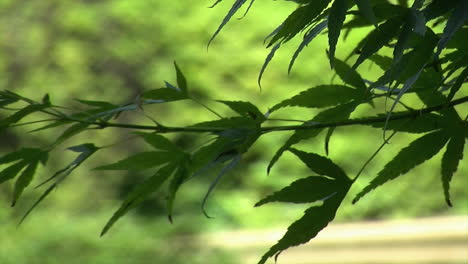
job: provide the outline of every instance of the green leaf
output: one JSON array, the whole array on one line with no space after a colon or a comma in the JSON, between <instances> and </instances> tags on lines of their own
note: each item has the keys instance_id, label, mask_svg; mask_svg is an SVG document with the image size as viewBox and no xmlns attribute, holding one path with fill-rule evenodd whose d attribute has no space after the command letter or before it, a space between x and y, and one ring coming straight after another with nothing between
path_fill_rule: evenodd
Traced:
<instances>
[{"instance_id":1,"label":"green leaf","mask_svg":"<svg viewBox=\"0 0 468 264\"><path fill-rule=\"evenodd\" d=\"M372 7L369 0L355 0L359 10L365 19L370 23L376 26L377 28L377 20Z\"/></svg>"},{"instance_id":2,"label":"green leaf","mask_svg":"<svg viewBox=\"0 0 468 264\"><path fill-rule=\"evenodd\" d=\"M282 43L279 43L274 46L273 46L271 50L267 56L263 64L258 77L257 82L260 88L261 88L261 80L264 73L268 65L273 58L277 50L280 48L281 44Z\"/></svg>"},{"instance_id":3,"label":"green leaf","mask_svg":"<svg viewBox=\"0 0 468 264\"><path fill-rule=\"evenodd\" d=\"M448 12L455 7L459 0L433 0L424 8L423 13L427 20L428 21L432 20L433 19L438 18Z\"/></svg>"},{"instance_id":4,"label":"green leaf","mask_svg":"<svg viewBox=\"0 0 468 264\"><path fill-rule=\"evenodd\" d=\"M267 119L265 117L256 106L249 102L237 101L225 101L220 100L216 101L222 103L226 105L231 109L242 116L250 118L256 120L260 122L261 122Z\"/></svg>"},{"instance_id":5,"label":"green leaf","mask_svg":"<svg viewBox=\"0 0 468 264\"><path fill-rule=\"evenodd\" d=\"M334 0L334 1L330 9L330 13L328 17L328 28L329 50L329 56L330 64L331 68L334 68L334 63L336 47L344 21L346 17L346 13L348 8L346 0Z\"/></svg>"},{"instance_id":6,"label":"green leaf","mask_svg":"<svg viewBox=\"0 0 468 264\"><path fill-rule=\"evenodd\" d=\"M0 172L0 184L6 181L14 178L22 169L28 165L29 164L25 161L20 161L4 169Z\"/></svg>"},{"instance_id":7,"label":"green leaf","mask_svg":"<svg viewBox=\"0 0 468 264\"><path fill-rule=\"evenodd\" d=\"M153 147L160 150L163 150L171 152L181 152L181 149L169 140L163 136L155 133L137 132L133 133L143 138L145 142L149 144Z\"/></svg>"},{"instance_id":8,"label":"green leaf","mask_svg":"<svg viewBox=\"0 0 468 264\"><path fill-rule=\"evenodd\" d=\"M399 30L401 26L401 21L400 17L396 17L388 20L384 23L380 25L377 29L375 29L367 36L366 41L363 47L360 55L355 63L352 68L356 69L361 63L378 51L385 45L392 40Z\"/></svg>"},{"instance_id":9,"label":"green leaf","mask_svg":"<svg viewBox=\"0 0 468 264\"><path fill-rule=\"evenodd\" d=\"M340 105L333 108L327 109L323 111L318 114L310 121L305 123L306 125L309 124L325 122L331 122L342 121L348 119L351 113L355 110L356 106L356 102L352 102ZM300 142L300 141L312 138L318 135L323 129L306 129L302 130L296 130L293 134L274 155L269 164L267 170L268 175L272 167L277 162L284 152L291 146Z\"/></svg>"},{"instance_id":10,"label":"green leaf","mask_svg":"<svg viewBox=\"0 0 468 264\"><path fill-rule=\"evenodd\" d=\"M309 25L314 19L318 17L321 13L329 4L330 0L318 0L307 5L299 7L289 15L287 19L283 22L281 27L278 31L275 36L273 36L268 46L270 46L276 42L283 43L288 41Z\"/></svg>"},{"instance_id":11,"label":"green leaf","mask_svg":"<svg viewBox=\"0 0 468 264\"><path fill-rule=\"evenodd\" d=\"M328 157L329 153L329 143L334 132L336 127L331 127L327 129L327 133L325 139L325 145L324 143L325 148L325 152Z\"/></svg>"},{"instance_id":12,"label":"green leaf","mask_svg":"<svg viewBox=\"0 0 468 264\"><path fill-rule=\"evenodd\" d=\"M303 40L298 47L292 57L288 67L288 73L289 75L295 62L298 56L307 45L318 35L328 26L328 20L324 20L318 24L306 33L303 39Z\"/></svg>"},{"instance_id":13,"label":"green leaf","mask_svg":"<svg viewBox=\"0 0 468 264\"><path fill-rule=\"evenodd\" d=\"M458 92L465 81L468 77L468 67L466 67L460 74L457 78L455 82L452 86L450 90L450 92L447 98L448 101L451 101L454 97L457 92Z\"/></svg>"},{"instance_id":14,"label":"green leaf","mask_svg":"<svg viewBox=\"0 0 468 264\"><path fill-rule=\"evenodd\" d=\"M171 161L178 156L174 153L165 151L153 151L149 152L142 152L126 158L112 164L100 166L93 170L144 170L158 166L162 165Z\"/></svg>"},{"instance_id":15,"label":"green leaf","mask_svg":"<svg viewBox=\"0 0 468 264\"><path fill-rule=\"evenodd\" d=\"M33 113L41 111L49 107L50 107L50 103L48 104L31 104L18 111L12 115L2 120L0 120L0 130L8 127L11 125L16 123L27 116Z\"/></svg>"},{"instance_id":16,"label":"green leaf","mask_svg":"<svg viewBox=\"0 0 468 264\"><path fill-rule=\"evenodd\" d=\"M303 203L310 203L314 202L328 199L332 195L336 194L337 191L342 189L339 182L325 177L313 176L305 178L295 181L288 186L264 198L255 204L255 207L257 207L267 203L274 202Z\"/></svg>"},{"instance_id":17,"label":"green leaf","mask_svg":"<svg viewBox=\"0 0 468 264\"><path fill-rule=\"evenodd\" d=\"M335 58L335 70L336 72L343 82L364 92L368 89L367 88L364 81L358 72L354 69L350 67L344 62L340 60Z\"/></svg>"},{"instance_id":18,"label":"green leaf","mask_svg":"<svg viewBox=\"0 0 468 264\"><path fill-rule=\"evenodd\" d=\"M219 26L213 35L210 39L208 43L208 47L211 43L220 32L222 29L229 21L236 12L244 5L247 0L236 0L231 8L228 12ZM252 0L252 4L253 2L255 0ZM215 3L215 4L216 5L218 2Z\"/></svg>"},{"instance_id":19,"label":"green leaf","mask_svg":"<svg viewBox=\"0 0 468 264\"><path fill-rule=\"evenodd\" d=\"M101 236L105 235L114 224L118 220L123 216L130 210L134 208L149 197L153 192L157 191L160 187L167 179L171 177L178 164L170 163L156 172L155 174L150 177L142 183L136 186L127 196L118 209L108 221L101 232Z\"/></svg>"},{"instance_id":20,"label":"green leaf","mask_svg":"<svg viewBox=\"0 0 468 264\"><path fill-rule=\"evenodd\" d=\"M187 89L188 85L187 86L187 81L184 75L175 61L174 60L174 65L176 70L176 74L178 87L179 88L183 91L181 92L187 93Z\"/></svg>"},{"instance_id":21,"label":"green leaf","mask_svg":"<svg viewBox=\"0 0 468 264\"><path fill-rule=\"evenodd\" d=\"M454 173L457 171L458 166L460 162L463 158L463 153L465 141L465 137L463 131L463 127L462 129L457 130L457 134L451 137L447 145L447 149L442 158L442 162L441 171L443 188L446 201L449 206L452 206L449 190L450 188L450 182Z\"/></svg>"},{"instance_id":22,"label":"green leaf","mask_svg":"<svg viewBox=\"0 0 468 264\"><path fill-rule=\"evenodd\" d=\"M76 135L88 129L89 124L85 123L77 123L68 127L57 139L54 143L55 144L59 144Z\"/></svg>"},{"instance_id":23,"label":"green leaf","mask_svg":"<svg viewBox=\"0 0 468 264\"><path fill-rule=\"evenodd\" d=\"M190 175L189 173L189 169L187 164L184 164L178 168L171 181L169 185L169 192L167 200L167 204L168 218L171 223L173 222L173 208L176 195L181 185L188 179Z\"/></svg>"},{"instance_id":24,"label":"green leaf","mask_svg":"<svg viewBox=\"0 0 468 264\"><path fill-rule=\"evenodd\" d=\"M371 191L387 182L396 178L406 173L418 165L433 157L435 155L441 150L448 141L448 137L445 131L439 130L425 135L415 140L397 154L393 160L386 164L384 168L378 173L377 177L372 180L362 191L357 194L353 201L354 204Z\"/></svg>"},{"instance_id":25,"label":"green leaf","mask_svg":"<svg viewBox=\"0 0 468 264\"><path fill-rule=\"evenodd\" d=\"M309 153L295 149L296 148L290 148L289 151L294 154L304 162L311 170L320 175L324 175L332 178L340 182L351 182L351 181L343 170L337 165L327 158L314 153Z\"/></svg>"},{"instance_id":26,"label":"green leaf","mask_svg":"<svg viewBox=\"0 0 468 264\"><path fill-rule=\"evenodd\" d=\"M269 111L272 112L284 107L291 106L296 106L312 108L320 108L338 105L343 104L362 97L362 93L350 87L342 85L321 85L309 89L302 92L273 106Z\"/></svg>"},{"instance_id":27,"label":"green leaf","mask_svg":"<svg viewBox=\"0 0 468 264\"><path fill-rule=\"evenodd\" d=\"M464 0L459 1L452 14L448 20L443 32L442 36L437 44L437 48L436 57L440 54L454 34L459 30L459 28L463 26L468 19L468 1Z\"/></svg>"},{"instance_id":28,"label":"green leaf","mask_svg":"<svg viewBox=\"0 0 468 264\"><path fill-rule=\"evenodd\" d=\"M441 115L430 113L417 116L417 117L410 120L406 119L389 120L387 125L386 130L396 131L410 133L424 133L440 129L446 127L446 121ZM384 128L386 122L382 121L382 122L368 124L375 128ZM374 117L385 119L388 114L380 114ZM394 112L393 115L394 117L407 112Z\"/></svg>"},{"instance_id":29,"label":"green leaf","mask_svg":"<svg viewBox=\"0 0 468 264\"><path fill-rule=\"evenodd\" d=\"M143 103L147 104L162 103L177 101L182 100L189 99L186 94L183 93L183 92L176 89L168 88L158 88L160 89L155 89L144 92L140 97Z\"/></svg>"},{"instance_id":30,"label":"green leaf","mask_svg":"<svg viewBox=\"0 0 468 264\"><path fill-rule=\"evenodd\" d=\"M302 218L299 219L289 226L287 231L281 239L266 252L258 263L263 264L271 257L275 256L275 260L281 252L291 247L306 243L313 238L333 220L339 207L349 188L348 186L344 189L325 201L321 206L313 206L306 210Z\"/></svg>"},{"instance_id":31,"label":"green leaf","mask_svg":"<svg viewBox=\"0 0 468 264\"><path fill-rule=\"evenodd\" d=\"M36 170L39 163L39 161L38 161L30 163L27 167L26 167L18 178L15 184L13 192L13 196L12 207L14 206L21 195L24 189L29 185L32 180Z\"/></svg>"}]
</instances>

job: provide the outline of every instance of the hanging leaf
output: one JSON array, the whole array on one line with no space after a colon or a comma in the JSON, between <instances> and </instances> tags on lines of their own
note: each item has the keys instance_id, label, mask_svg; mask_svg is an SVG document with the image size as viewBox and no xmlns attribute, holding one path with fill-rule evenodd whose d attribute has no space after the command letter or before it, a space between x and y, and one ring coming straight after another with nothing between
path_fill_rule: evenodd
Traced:
<instances>
[{"instance_id":1,"label":"hanging leaf","mask_svg":"<svg viewBox=\"0 0 468 264\"><path fill-rule=\"evenodd\" d=\"M231 8L228 12L219 26L213 35L210 39L208 43L208 47L211 43L220 32L222 29L229 21L236 12L244 5L247 0L236 0ZM215 3L215 4L216 5L218 2Z\"/></svg>"},{"instance_id":2,"label":"hanging leaf","mask_svg":"<svg viewBox=\"0 0 468 264\"><path fill-rule=\"evenodd\" d=\"M464 0L459 1L452 14L448 20L443 32L442 36L437 44L437 48L436 57L441 54L442 51L453 36L457 32L459 28L463 26L468 19L468 1Z\"/></svg>"},{"instance_id":3,"label":"hanging leaf","mask_svg":"<svg viewBox=\"0 0 468 264\"><path fill-rule=\"evenodd\" d=\"M7 167L0 171L0 184L6 181L10 180L14 178L25 168L31 167L27 172L23 171L22 175L23 175L20 183L16 183L20 186L18 188L25 187L30 183L27 181L28 177L34 176L30 174L32 169L40 162L45 165L48 159L48 152L37 148L23 148L17 151L13 152L0 157L0 164L7 164L17 162Z\"/></svg>"},{"instance_id":4,"label":"hanging leaf","mask_svg":"<svg viewBox=\"0 0 468 264\"><path fill-rule=\"evenodd\" d=\"M190 177L188 166L186 162L178 166L180 167L176 169L176 171L170 182L169 187L169 192L167 200L167 206L168 218L171 223L173 222L173 209L176 196L177 193L182 184Z\"/></svg>"},{"instance_id":5,"label":"hanging leaf","mask_svg":"<svg viewBox=\"0 0 468 264\"><path fill-rule=\"evenodd\" d=\"M328 129L327 132L325 139L325 152L328 157L329 154L329 143L331 139L331 137L335 130L335 127L332 127Z\"/></svg>"},{"instance_id":6,"label":"hanging leaf","mask_svg":"<svg viewBox=\"0 0 468 264\"><path fill-rule=\"evenodd\" d=\"M330 13L328 17L328 28L329 50L329 55L330 65L333 70L334 67L334 63L336 47L344 21L346 17L346 13L348 8L346 0L334 0L334 1L330 9Z\"/></svg>"},{"instance_id":7,"label":"hanging leaf","mask_svg":"<svg viewBox=\"0 0 468 264\"><path fill-rule=\"evenodd\" d=\"M313 176L309 177L305 178L295 181L288 186L264 198L255 204L255 208L256 207L272 202L304 203L310 203L318 201L322 201L328 199L338 191L342 189L339 182L330 179L325 177Z\"/></svg>"},{"instance_id":8,"label":"hanging leaf","mask_svg":"<svg viewBox=\"0 0 468 264\"><path fill-rule=\"evenodd\" d=\"M153 192L157 191L160 187L167 179L171 177L178 164L170 163L156 172L155 174L140 184L129 193L118 209L108 221L101 232L101 236L105 235L109 230L115 223L117 221L129 211L137 206L149 197Z\"/></svg>"},{"instance_id":9,"label":"hanging leaf","mask_svg":"<svg viewBox=\"0 0 468 264\"><path fill-rule=\"evenodd\" d=\"M454 97L455 95L460 89L468 77L468 67L466 67L460 74L457 78L455 82L452 86L449 94L447 97L447 101L451 101Z\"/></svg>"},{"instance_id":10,"label":"hanging leaf","mask_svg":"<svg viewBox=\"0 0 468 264\"><path fill-rule=\"evenodd\" d=\"M341 85L321 85L309 89L302 92L273 106L269 111L272 112L284 107L291 106L297 106L311 108L320 108L332 106L346 103L359 98L363 95L359 92L357 90L347 86Z\"/></svg>"},{"instance_id":11,"label":"hanging leaf","mask_svg":"<svg viewBox=\"0 0 468 264\"><path fill-rule=\"evenodd\" d=\"M337 165L327 158L314 153L309 153L295 149L296 148L290 148L289 151L294 154L299 158L314 172L318 174L330 177L340 182L352 182L347 176L345 172Z\"/></svg>"},{"instance_id":12,"label":"hanging leaf","mask_svg":"<svg viewBox=\"0 0 468 264\"><path fill-rule=\"evenodd\" d=\"M418 165L431 158L439 152L444 146L448 140L447 134L442 129L425 135L417 139L404 148L397 154L393 160L386 164L384 168L378 174L362 191L357 194L353 201L354 204L371 191L387 182L396 178L406 173Z\"/></svg>"},{"instance_id":13,"label":"hanging leaf","mask_svg":"<svg viewBox=\"0 0 468 264\"><path fill-rule=\"evenodd\" d=\"M378 51L385 45L390 42L400 29L401 24L401 20L399 17L395 17L386 21L385 23L381 24L378 28L373 30L366 38L366 41L363 47L360 55L355 63L352 68L356 69L361 63Z\"/></svg>"},{"instance_id":14,"label":"hanging leaf","mask_svg":"<svg viewBox=\"0 0 468 264\"><path fill-rule=\"evenodd\" d=\"M298 47L293 55L288 67L288 73L289 75L295 62L298 56L307 45L328 26L328 19L325 19L325 20L321 22L315 26L305 34L303 40Z\"/></svg>"},{"instance_id":15,"label":"hanging leaf","mask_svg":"<svg viewBox=\"0 0 468 264\"><path fill-rule=\"evenodd\" d=\"M463 132L463 128L456 130L456 133L448 142L446 151L443 156L442 161L441 171L443 188L446 201L449 206L452 206L449 190L450 188L450 182L454 173L457 171L458 166L460 162L463 158L463 153L465 141L465 137Z\"/></svg>"},{"instance_id":16,"label":"hanging leaf","mask_svg":"<svg viewBox=\"0 0 468 264\"><path fill-rule=\"evenodd\" d=\"M15 206L16 203L19 198L23 192L24 189L29 185L32 180L36 170L39 163L39 161L38 161L30 163L27 167L26 167L18 178L15 184L13 192L13 196L12 207Z\"/></svg>"},{"instance_id":17,"label":"hanging leaf","mask_svg":"<svg viewBox=\"0 0 468 264\"><path fill-rule=\"evenodd\" d=\"M275 259L283 251L291 247L306 243L313 238L333 220L339 207L349 188L349 186L347 186L329 199L325 200L321 206L313 206L306 210L302 218L299 219L289 226L287 231L281 239L266 252L258 263L263 264L271 257L275 256Z\"/></svg>"},{"instance_id":18,"label":"hanging leaf","mask_svg":"<svg viewBox=\"0 0 468 264\"><path fill-rule=\"evenodd\" d=\"M269 42L268 46L270 46L278 41L282 43L286 42L293 38L296 35L317 18L328 5L331 0L318 0L307 5L299 7L289 15L287 19L283 22L281 27L278 31L276 35L272 37L271 41Z\"/></svg>"},{"instance_id":19,"label":"hanging leaf","mask_svg":"<svg viewBox=\"0 0 468 264\"><path fill-rule=\"evenodd\" d=\"M336 72L343 82L350 85L355 88L360 90L363 92L367 91L367 88L364 81L358 72L354 69L350 67L344 62L340 60L335 58L335 70Z\"/></svg>"},{"instance_id":20,"label":"hanging leaf","mask_svg":"<svg viewBox=\"0 0 468 264\"><path fill-rule=\"evenodd\" d=\"M260 88L261 88L261 80L264 73L268 65L273 58L277 50L280 48L281 44L282 43L279 43L274 46L273 46L271 50L267 56L264 63L263 64L261 70L260 70L257 82Z\"/></svg>"}]
</instances>

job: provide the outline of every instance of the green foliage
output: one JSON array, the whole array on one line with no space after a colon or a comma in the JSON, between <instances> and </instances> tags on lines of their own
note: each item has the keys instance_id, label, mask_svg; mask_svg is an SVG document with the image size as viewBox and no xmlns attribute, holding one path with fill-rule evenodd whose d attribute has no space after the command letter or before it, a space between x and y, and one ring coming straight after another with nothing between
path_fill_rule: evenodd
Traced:
<instances>
[{"instance_id":1,"label":"green foliage","mask_svg":"<svg viewBox=\"0 0 468 264\"><path fill-rule=\"evenodd\" d=\"M0 165L5 166L0 173L0 184L15 179L12 206L16 203L33 180L39 163L45 165L51 152L63 143L94 130L113 129L131 129L134 137L145 142L155 150L138 152L107 165L100 165L95 170L126 170L133 174L137 171L151 171L151 175L131 190L104 227L101 234L105 235L117 221L163 188L167 186L167 216L172 223L175 201L182 186L189 183L189 179L216 175L209 183L201 202L201 210L207 216L205 206L209 197L222 178L234 170L256 142L265 135L285 131L292 131L292 135L276 151L267 168L268 173L288 150L317 175L301 178L260 200L255 206L273 202L296 203L314 203L305 211L303 216L291 224L283 237L264 254L259 263L263 263L287 249L310 241L333 220L352 185L363 180L359 177L366 166L390 139L386 134L387 129L393 131L392 137L403 132L421 135L404 148L380 170L376 177L355 196L353 204L372 191L405 174L438 154L447 146L442 158L441 173L443 191L447 204L451 207L450 184L463 158L465 142L468 136L466 109L467 55L465 34L467 29L468 1L415 1L410 8L407 1L399 1L398 5L386 0L374 1L321 0L317 1L295 1L300 5L267 37L270 50L260 71L258 80L259 84L267 66L279 50L303 32L304 36L289 62L289 73L299 54L324 30L328 36L328 56L331 67L344 84L320 83L289 98L275 103L265 115L254 103L244 100L211 100L228 107L235 116L225 117L201 101L178 65L174 63L177 86L165 81L165 87L137 91L134 97L121 104L102 101L76 99L81 108L63 107L53 104L47 94L40 102L10 91L0 91L0 109L8 114L0 122L0 131L38 123L46 123L33 132L65 128L47 145L35 148L23 148L0 157ZM331 159L314 152L301 151L292 146L318 136L322 130L328 130L324 140L325 152L329 153L329 143L337 128L363 124L377 133L383 133L384 143L362 166L354 179ZM216 115L216 119L201 122L195 121L182 126L161 125L162 115L150 115L148 110L157 105L187 100ZM66 178L99 150L110 146L97 147L94 143L84 143L67 149L79 154L70 164L56 172L39 186L52 182L27 212L21 221ZM353 36L358 29L369 27L370 32L353 47L353 54L341 61L341 35ZM300 106L301 111L320 110L307 121L277 118L278 113L293 109ZM208 46L245 4L247 0L236 0L208 42ZM370 65L374 63L384 72L378 77L367 73L362 65ZM130 112L145 119L144 124L128 122L121 116ZM187 134L207 134L213 138L201 144ZM177 143L169 133L176 133L189 139L186 145ZM33 116L48 119L18 123ZM362 115L364 107L373 107L374 113ZM360 163L360 159L349 157L352 163ZM298 125L284 124L291 121L302 123ZM270 122L281 122L281 125L266 125ZM411 103L402 101L412 95ZM191 114L181 111L178 117ZM251 0L246 13L255 1ZM389 108L381 107L390 101Z\"/></svg>"}]
</instances>

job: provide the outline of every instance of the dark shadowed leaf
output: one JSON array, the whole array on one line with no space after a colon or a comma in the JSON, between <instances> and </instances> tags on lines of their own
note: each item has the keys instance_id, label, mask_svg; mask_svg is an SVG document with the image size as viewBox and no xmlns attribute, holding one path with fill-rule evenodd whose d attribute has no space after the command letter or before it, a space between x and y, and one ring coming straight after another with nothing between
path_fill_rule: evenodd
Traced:
<instances>
[{"instance_id":1,"label":"dark shadowed leaf","mask_svg":"<svg viewBox=\"0 0 468 264\"><path fill-rule=\"evenodd\" d=\"M275 55L276 51L280 48L281 44L282 43L279 43L274 46L273 46L271 50L267 56L263 64L258 77L257 82L260 88L261 88L261 80L266 69L268 65Z\"/></svg>"},{"instance_id":2,"label":"dark shadowed leaf","mask_svg":"<svg viewBox=\"0 0 468 264\"><path fill-rule=\"evenodd\" d=\"M310 121L305 123L306 125L309 124L325 122L331 122L340 121L348 119L350 115L356 107L356 103L350 101L350 103L339 105L333 108L328 109L323 111L318 114ZM300 141L312 138L318 135L323 129L308 129L306 130L296 130L293 134L274 155L269 164L267 168L268 175L273 166L279 159L286 150L293 145L299 143Z\"/></svg>"},{"instance_id":3,"label":"dark shadowed leaf","mask_svg":"<svg viewBox=\"0 0 468 264\"><path fill-rule=\"evenodd\" d=\"M340 182L351 182L351 181L343 170L337 165L327 158L314 153L309 153L292 148L290 148L289 151L296 155L299 158L314 172L320 175L324 175L334 179Z\"/></svg>"},{"instance_id":4,"label":"dark shadowed leaf","mask_svg":"<svg viewBox=\"0 0 468 264\"><path fill-rule=\"evenodd\" d=\"M173 222L173 209L176 196L177 193L182 184L188 179L190 175L189 173L189 169L187 164L183 163L184 164L180 164L171 180L170 184L169 185L169 192L167 200L167 208L168 218L171 223Z\"/></svg>"},{"instance_id":5,"label":"dark shadowed leaf","mask_svg":"<svg viewBox=\"0 0 468 264\"><path fill-rule=\"evenodd\" d=\"M406 173L418 165L429 159L438 153L443 147L447 143L448 137L445 131L439 130L425 135L415 140L397 154L393 160L386 164L384 168L378 174L362 191L357 194L353 201L354 204L371 191L391 180L395 179L401 175Z\"/></svg>"},{"instance_id":6,"label":"dark shadowed leaf","mask_svg":"<svg viewBox=\"0 0 468 264\"><path fill-rule=\"evenodd\" d=\"M377 20L370 2L370 0L355 0L356 3L360 12L367 21L377 27Z\"/></svg>"},{"instance_id":7,"label":"dark shadowed leaf","mask_svg":"<svg viewBox=\"0 0 468 264\"><path fill-rule=\"evenodd\" d=\"M468 19L468 1L464 0L460 0L455 8L448 21L444 29L442 36L439 41L437 45L437 49L436 56L440 55L442 51L453 36L457 32L459 28L463 26Z\"/></svg>"},{"instance_id":8,"label":"dark shadowed leaf","mask_svg":"<svg viewBox=\"0 0 468 264\"><path fill-rule=\"evenodd\" d=\"M177 155L173 153L165 151L154 151L150 152L141 152L109 165L99 166L93 170L144 170L165 164L177 157Z\"/></svg>"},{"instance_id":9,"label":"dark shadowed leaf","mask_svg":"<svg viewBox=\"0 0 468 264\"><path fill-rule=\"evenodd\" d=\"M441 172L443 188L446 201L449 206L452 206L449 189L450 189L450 183L453 175L457 170L458 166L460 162L463 158L463 154L465 139L463 128L456 130L457 134L452 136L447 145L447 149L443 156L442 161Z\"/></svg>"},{"instance_id":10,"label":"dark shadowed leaf","mask_svg":"<svg viewBox=\"0 0 468 264\"><path fill-rule=\"evenodd\" d=\"M264 115L256 106L249 102L237 101L225 101L219 100L218 102L222 103L226 105L231 109L242 116L250 118L256 120L260 122L264 121L266 119Z\"/></svg>"},{"instance_id":11,"label":"dark shadowed leaf","mask_svg":"<svg viewBox=\"0 0 468 264\"><path fill-rule=\"evenodd\" d=\"M363 62L368 58L378 51L392 39L397 33L400 28L402 22L399 17L397 17L390 19L381 25L376 29L375 29L369 34L363 47L360 55L353 66L354 70Z\"/></svg>"},{"instance_id":12,"label":"dark shadowed leaf","mask_svg":"<svg viewBox=\"0 0 468 264\"><path fill-rule=\"evenodd\" d=\"M450 90L450 92L447 98L448 101L452 100L457 92L458 92L465 81L468 77L468 67L466 68L464 68L464 69L457 78L455 82L452 86Z\"/></svg>"},{"instance_id":13,"label":"dark shadowed leaf","mask_svg":"<svg viewBox=\"0 0 468 264\"><path fill-rule=\"evenodd\" d=\"M349 188L349 184L335 195L328 199L320 206L313 206L306 210L302 218L299 219L289 226L287 231L281 239L266 252L258 263L263 264L271 257L277 256L283 251L291 247L306 243L313 238L333 220L339 207Z\"/></svg>"},{"instance_id":14,"label":"dark shadowed leaf","mask_svg":"<svg viewBox=\"0 0 468 264\"><path fill-rule=\"evenodd\" d=\"M404 119L390 120L386 127L387 130L403 132L410 133L424 133L440 129L445 127L447 122L445 120L443 116L436 114L431 113L429 114L420 115L408 121L408 119ZM369 125L376 128L384 128L385 122L383 121L370 124ZM380 114L375 117L386 118L387 114ZM398 116L404 112L394 112L392 116Z\"/></svg>"},{"instance_id":15,"label":"dark shadowed leaf","mask_svg":"<svg viewBox=\"0 0 468 264\"><path fill-rule=\"evenodd\" d=\"M350 87L342 85L321 85L309 89L302 92L273 106L269 111L272 112L284 107L291 106L296 106L312 108L320 108L338 105L339 104L343 104L361 97L362 93Z\"/></svg>"},{"instance_id":16,"label":"dark shadowed leaf","mask_svg":"<svg viewBox=\"0 0 468 264\"><path fill-rule=\"evenodd\" d=\"M358 72L354 69L349 66L344 62L340 60L335 58L335 70L338 75L343 82L356 88L357 89L362 90L363 92L367 90L367 88L362 78Z\"/></svg>"},{"instance_id":17,"label":"dark shadowed leaf","mask_svg":"<svg viewBox=\"0 0 468 264\"><path fill-rule=\"evenodd\" d=\"M144 139L145 142L149 144L153 147L160 150L163 150L171 152L181 152L180 148L163 136L155 133L139 132L135 132L133 133Z\"/></svg>"},{"instance_id":18,"label":"dark shadowed leaf","mask_svg":"<svg viewBox=\"0 0 468 264\"><path fill-rule=\"evenodd\" d=\"M146 104L155 103L162 103L175 101L189 99L185 93L176 89L166 88L158 88L160 89L155 89L144 92L141 96L141 99L143 103L148 103Z\"/></svg>"},{"instance_id":19,"label":"dark shadowed leaf","mask_svg":"<svg viewBox=\"0 0 468 264\"><path fill-rule=\"evenodd\" d=\"M291 39L301 31L306 28L306 26L313 22L315 18L319 16L321 13L328 5L331 0L318 0L306 5L302 6L298 8L290 14L286 20L282 23L282 27L278 31L275 36L273 36L268 46L270 46L278 41L281 43L286 42Z\"/></svg>"},{"instance_id":20,"label":"dark shadowed leaf","mask_svg":"<svg viewBox=\"0 0 468 264\"><path fill-rule=\"evenodd\" d=\"M180 88L181 89L183 93L187 93L187 81L184 75L180 69L176 62L174 62L175 70L176 68L176 73L178 88Z\"/></svg>"},{"instance_id":21,"label":"dark shadowed leaf","mask_svg":"<svg viewBox=\"0 0 468 264\"><path fill-rule=\"evenodd\" d=\"M312 176L295 181L288 186L264 198L255 204L256 207L267 203L274 202L303 203L310 203L318 201L325 200L329 198L335 194L343 188L340 183L334 180L325 177L315 176Z\"/></svg>"},{"instance_id":22,"label":"dark shadowed leaf","mask_svg":"<svg viewBox=\"0 0 468 264\"><path fill-rule=\"evenodd\" d=\"M210 39L208 43L208 47L214 39L220 32L222 29L229 21L236 12L244 5L247 0L236 0L231 8L228 12L219 26L213 35ZM216 2L215 5L218 3L220 2ZM253 3L254 0L252 0Z\"/></svg>"},{"instance_id":23,"label":"dark shadowed leaf","mask_svg":"<svg viewBox=\"0 0 468 264\"><path fill-rule=\"evenodd\" d=\"M298 56L307 45L318 35L328 26L328 20L326 19L316 25L310 30L306 33L302 41L296 50L292 57L288 67L288 74L290 73L295 62Z\"/></svg>"},{"instance_id":24,"label":"dark shadowed leaf","mask_svg":"<svg viewBox=\"0 0 468 264\"><path fill-rule=\"evenodd\" d=\"M38 161L30 163L27 167L26 167L18 178L15 184L13 192L13 197L12 206L14 206L26 187L30 184L32 180L36 170L39 163L39 161Z\"/></svg>"},{"instance_id":25,"label":"dark shadowed leaf","mask_svg":"<svg viewBox=\"0 0 468 264\"><path fill-rule=\"evenodd\" d=\"M332 5L330 9L330 13L328 17L328 28L329 50L329 57L331 68L334 68L334 63L336 47L344 21L346 17L346 13L348 8L347 5L347 0L335 0Z\"/></svg>"},{"instance_id":26,"label":"dark shadowed leaf","mask_svg":"<svg viewBox=\"0 0 468 264\"><path fill-rule=\"evenodd\" d=\"M163 183L173 174L175 169L177 168L177 164L171 163L162 168L142 183L136 186L127 196L118 209L108 221L101 232L101 236L105 235L108 231L114 224L118 220L123 216L130 210L136 207L142 202L147 199L149 195L158 190Z\"/></svg>"}]
</instances>

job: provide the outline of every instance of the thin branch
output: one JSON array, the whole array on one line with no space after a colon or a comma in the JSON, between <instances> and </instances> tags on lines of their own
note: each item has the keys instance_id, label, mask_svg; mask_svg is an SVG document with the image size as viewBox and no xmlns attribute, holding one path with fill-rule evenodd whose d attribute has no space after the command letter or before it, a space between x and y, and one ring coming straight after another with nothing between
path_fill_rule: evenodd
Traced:
<instances>
[{"instance_id":1,"label":"thin branch","mask_svg":"<svg viewBox=\"0 0 468 264\"><path fill-rule=\"evenodd\" d=\"M221 132L225 130L225 128L219 127L172 127L160 125L156 126L141 125L120 123L115 123L104 121L93 121L77 119L67 116L60 116L61 120L66 120L83 123L91 125L95 125L102 129L110 127L145 130L151 130L157 133L172 133L179 132L202 133L208 133ZM334 127L357 125L368 125L378 123L382 123L386 121L388 117L368 117L366 118L350 119L336 122L312 123L300 125L280 126L266 126L261 128L262 133L265 133L281 131L306 130ZM421 115L444 109L450 107L468 102L468 95L450 102L415 110L393 115L389 118L389 121L396 120L416 118ZM58 116L54 113L47 113L56 116Z\"/></svg>"}]
</instances>

